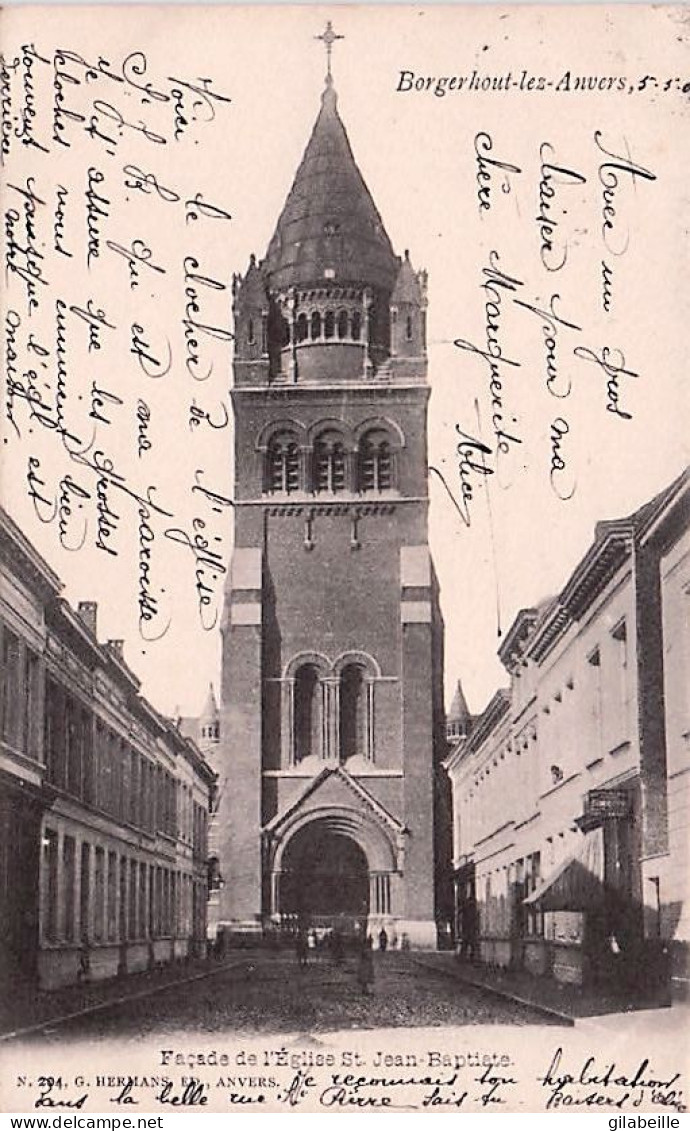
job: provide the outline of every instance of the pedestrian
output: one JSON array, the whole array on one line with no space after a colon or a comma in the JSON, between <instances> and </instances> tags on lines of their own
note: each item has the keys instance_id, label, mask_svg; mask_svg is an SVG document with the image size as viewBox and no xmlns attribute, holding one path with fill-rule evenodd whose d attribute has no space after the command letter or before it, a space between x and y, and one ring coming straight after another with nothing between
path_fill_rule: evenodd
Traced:
<instances>
[{"instance_id":1,"label":"pedestrian","mask_svg":"<svg viewBox=\"0 0 690 1131\"><path fill-rule=\"evenodd\" d=\"M463 903L461 914L461 927L462 937L460 951L460 958L474 963L476 959L478 924L478 915L476 901L471 897Z\"/></svg>"},{"instance_id":2,"label":"pedestrian","mask_svg":"<svg viewBox=\"0 0 690 1131\"><path fill-rule=\"evenodd\" d=\"M368 996L373 992L374 976L373 947L371 936L367 936L363 943L360 955L358 967L358 980L363 994Z\"/></svg>"},{"instance_id":3,"label":"pedestrian","mask_svg":"<svg viewBox=\"0 0 690 1131\"><path fill-rule=\"evenodd\" d=\"M77 973L77 979L78 983L90 981L90 953L88 940L84 939L80 950L79 967Z\"/></svg>"},{"instance_id":4,"label":"pedestrian","mask_svg":"<svg viewBox=\"0 0 690 1131\"><path fill-rule=\"evenodd\" d=\"M478 936L479 930L479 918L477 902L475 898L471 898L468 903L467 929L468 931L468 955L469 959L472 963L476 963L477 959Z\"/></svg>"},{"instance_id":5,"label":"pedestrian","mask_svg":"<svg viewBox=\"0 0 690 1131\"><path fill-rule=\"evenodd\" d=\"M295 946L298 965L301 969L307 967L308 963L308 942L306 933L300 928L297 933Z\"/></svg>"},{"instance_id":6,"label":"pedestrian","mask_svg":"<svg viewBox=\"0 0 690 1131\"><path fill-rule=\"evenodd\" d=\"M384 926L382 928L378 936L379 948L380 952L385 953L387 949L388 945L388 936Z\"/></svg>"},{"instance_id":7,"label":"pedestrian","mask_svg":"<svg viewBox=\"0 0 690 1131\"><path fill-rule=\"evenodd\" d=\"M337 928L333 930L331 937L331 950L334 962L338 966L342 965L344 954L343 939L338 929Z\"/></svg>"}]
</instances>

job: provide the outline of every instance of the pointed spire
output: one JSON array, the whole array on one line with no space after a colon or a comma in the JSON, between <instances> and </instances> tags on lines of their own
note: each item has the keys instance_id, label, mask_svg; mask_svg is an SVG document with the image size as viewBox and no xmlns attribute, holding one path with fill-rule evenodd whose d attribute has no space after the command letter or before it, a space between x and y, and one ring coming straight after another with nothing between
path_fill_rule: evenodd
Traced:
<instances>
[{"instance_id":1,"label":"pointed spire","mask_svg":"<svg viewBox=\"0 0 690 1131\"><path fill-rule=\"evenodd\" d=\"M471 716L464 694L460 680L458 679L455 692L447 718L449 723L452 722L466 723L471 717Z\"/></svg>"},{"instance_id":2,"label":"pointed spire","mask_svg":"<svg viewBox=\"0 0 690 1131\"><path fill-rule=\"evenodd\" d=\"M250 306L263 306L266 300L265 285L261 270L257 264L255 255L251 253L249 265L243 278L238 280L235 293L235 297L239 304L245 307Z\"/></svg>"},{"instance_id":3,"label":"pointed spire","mask_svg":"<svg viewBox=\"0 0 690 1131\"><path fill-rule=\"evenodd\" d=\"M398 272L393 293L390 300L393 305L401 305L407 303L421 305L423 297L419 279L412 266L409 256L409 252L406 248L403 261Z\"/></svg>"},{"instance_id":4,"label":"pointed spire","mask_svg":"<svg viewBox=\"0 0 690 1131\"><path fill-rule=\"evenodd\" d=\"M202 725L206 723L216 721L218 718L219 712L212 682L210 682L206 701L202 712L200 716L200 722Z\"/></svg>"},{"instance_id":5,"label":"pointed spire","mask_svg":"<svg viewBox=\"0 0 690 1131\"><path fill-rule=\"evenodd\" d=\"M337 110L337 100L333 85L327 82L313 130L268 248L263 266L271 289L321 285L327 280L337 285L363 284L391 291L400 267L380 215L356 164L345 129Z\"/></svg>"}]
</instances>

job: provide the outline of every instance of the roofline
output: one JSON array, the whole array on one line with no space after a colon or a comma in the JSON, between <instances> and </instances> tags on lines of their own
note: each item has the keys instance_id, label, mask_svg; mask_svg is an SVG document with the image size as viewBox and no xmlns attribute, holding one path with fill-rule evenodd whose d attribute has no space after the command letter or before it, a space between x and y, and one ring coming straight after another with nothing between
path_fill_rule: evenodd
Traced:
<instances>
[{"instance_id":1,"label":"roofline","mask_svg":"<svg viewBox=\"0 0 690 1131\"><path fill-rule=\"evenodd\" d=\"M181 755L213 786L219 777L206 760L203 754L193 739L181 733L173 721L167 717L159 716L160 723L166 735L171 739L176 750Z\"/></svg>"},{"instance_id":2,"label":"roofline","mask_svg":"<svg viewBox=\"0 0 690 1131\"><path fill-rule=\"evenodd\" d=\"M511 701L511 693L509 688L498 688L482 712L477 718L468 736L464 741L464 747L462 754L468 756L476 752L479 748L494 731L510 709Z\"/></svg>"},{"instance_id":3,"label":"roofline","mask_svg":"<svg viewBox=\"0 0 690 1131\"><path fill-rule=\"evenodd\" d=\"M558 596L547 610L541 622L537 622L535 629L525 648L525 655L539 663L543 661L570 626L581 619L584 614L632 554L634 543L634 526L629 519L598 523L595 540L572 572Z\"/></svg>"},{"instance_id":4,"label":"roofline","mask_svg":"<svg viewBox=\"0 0 690 1131\"><path fill-rule=\"evenodd\" d=\"M107 643L100 643L73 607L61 594L64 588L62 581L5 510L0 506L0 550L8 550L8 556L19 556L43 581L44 588L48 590L46 605L46 623L55 630L68 632L89 654L94 668L101 667L132 692L126 706L130 712L145 716L150 727L156 727L160 735L167 735L173 739L173 744L212 785L217 776L192 739L182 735L170 720L161 715L149 701L139 693L140 681L124 660Z\"/></svg>"},{"instance_id":5,"label":"roofline","mask_svg":"<svg viewBox=\"0 0 690 1131\"><path fill-rule=\"evenodd\" d=\"M539 613L536 607L527 607L519 610L514 619L512 624L500 645L497 654L504 666L509 670L511 666L511 654L520 637L536 623Z\"/></svg>"},{"instance_id":6,"label":"roofline","mask_svg":"<svg viewBox=\"0 0 690 1131\"><path fill-rule=\"evenodd\" d=\"M84 622L78 613L65 598L60 597L54 607L55 619L58 621L62 620L69 631L77 637L80 643L90 654L95 661L103 660L103 646L99 644L96 638ZM57 625L58 629L62 626Z\"/></svg>"},{"instance_id":7,"label":"roofline","mask_svg":"<svg viewBox=\"0 0 690 1131\"><path fill-rule=\"evenodd\" d=\"M0 506L0 550L6 548L9 552L15 551L19 556L24 558L26 564L39 578L43 585L53 597L59 597L65 586L60 578L44 559L4 508Z\"/></svg>"},{"instance_id":8,"label":"roofline","mask_svg":"<svg viewBox=\"0 0 690 1131\"><path fill-rule=\"evenodd\" d=\"M690 467L686 467L669 488L654 500L649 514L646 515L640 526L638 537L641 545L645 545L658 532L659 528L670 517L669 513L683 498L690 488Z\"/></svg>"},{"instance_id":9,"label":"roofline","mask_svg":"<svg viewBox=\"0 0 690 1131\"><path fill-rule=\"evenodd\" d=\"M533 630L525 645L524 654L541 664L572 623L579 620L633 553L636 545L644 544L657 532L660 524L667 520L670 510L682 497L690 485L690 468L685 468L683 472L657 495L630 515L619 519L601 521L596 524L594 540L575 567L558 595L540 618L535 619ZM526 624L526 615L533 612L529 609L521 609L517 615L498 651L498 656L508 669L511 649Z\"/></svg>"}]
</instances>

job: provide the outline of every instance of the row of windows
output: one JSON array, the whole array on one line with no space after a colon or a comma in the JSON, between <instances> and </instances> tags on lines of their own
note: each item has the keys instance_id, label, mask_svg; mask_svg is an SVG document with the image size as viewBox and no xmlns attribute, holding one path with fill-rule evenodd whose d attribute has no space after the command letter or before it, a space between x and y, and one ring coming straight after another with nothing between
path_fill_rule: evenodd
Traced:
<instances>
[{"instance_id":1,"label":"row of windows","mask_svg":"<svg viewBox=\"0 0 690 1131\"><path fill-rule=\"evenodd\" d=\"M536 808L538 795L566 780L575 769L582 768L582 734L586 732L588 759L592 761L609 753L629 738L631 694L626 621L621 618L609 632L610 642L595 645L586 655L586 670L581 674L567 676L559 687L548 694L540 693L541 709L538 726L532 738L539 741L532 757L525 759L525 751L529 748L527 730L523 732L487 761L472 783L468 781L466 795L460 799L468 812L464 835L466 846L484 836L499 824L505 789L516 789L515 816L520 819ZM516 757L510 758L511 748Z\"/></svg>"},{"instance_id":2,"label":"row of windows","mask_svg":"<svg viewBox=\"0 0 690 1131\"><path fill-rule=\"evenodd\" d=\"M309 313L303 312L298 315L294 325L294 340L298 345L307 341L316 342L336 340L343 341L360 342L362 338L363 318L361 311L342 308L338 310L314 310ZM281 343L284 348L290 345L293 339L293 330L289 321L283 317L281 321ZM248 345L257 345L257 331L254 318L249 318L247 322L246 339ZM407 341L412 341L414 334L414 321L411 313L405 316L405 336ZM267 321L264 316L261 321L261 347L264 354L267 349ZM397 321L397 311L393 311L391 315L393 324Z\"/></svg>"},{"instance_id":3,"label":"row of windows","mask_svg":"<svg viewBox=\"0 0 690 1131\"><path fill-rule=\"evenodd\" d=\"M269 443L266 454L264 488L267 493L291 493L308 490L318 493L340 493L352 490L359 492L376 492L391 489L394 485L394 457L388 434L378 429L365 434L361 440L352 466L342 437L334 431L325 432L315 441L311 457L311 469L305 469L296 435L288 431L275 435Z\"/></svg>"},{"instance_id":4,"label":"row of windows","mask_svg":"<svg viewBox=\"0 0 690 1131\"><path fill-rule=\"evenodd\" d=\"M175 838L178 832L178 783L170 772L137 752L122 738L98 721L94 731L92 714L52 679L46 681L45 717L46 721L45 738L46 770L47 780L53 785L114 818L153 833L159 832Z\"/></svg>"},{"instance_id":5,"label":"row of windows","mask_svg":"<svg viewBox=\"0 0 690 1131\"><path fill-rule=\"evenodd\" d=\"M344 308L339 311L327 310L323 315L317 310L313 311L309 316L305 313L301 313L298 317L295 324L295 339L298 344L309 339L313 341L337 339L359 341L362 333L362 317L359 311L350 312ZM287 340L285 344L289 344L290 338L290 328L287 322Z\"/></svg>"},{"instance_id":6,"label":"row of windows","mask_svg":"<svg viewBox=\"0 0 690 1131\"><path fill-rule=\"evenodd\" d=\"M40 697L39 666L38 655L28 647L22 648L19 637L6 627L2 634L2 644L0 672L0 734L6 743L32 757L37 757L39 746Z\"/></svg>"},{"instance_id":7,"label":"row of windows","mask_svg":"<svg viewBox=\"0 0 690 1131\"><path fill-rule=\"evenodd\" d=\"M192 798L191 786L179 783L171 772L135 750L125 740L97 720L94 731L92 713L52 680L47 679L45 700L46 776L51 784L112 817L151 834L160 833L192 844L195 855L204 856L207 816L204 806Z\"/></svg>"},{"instance_id":8,"label":"row of windows","mask_svg":"<svg viewBox=\"0 0 690 1131\"><path fill-rule=\"evenodd\" d=\"M173 774L132 748L125 739L94 718L93 713L49 676L45 681L45 698L42 706L39 656L13 632L3 625L0 678L0 732L2 739L15 749L36 759L40 758L42 722L47 781L64 792L118 820L153 834L159 832L193 845L195 855L204 856L207 818L205 807L192 799L191 785L180 786Z\"/></svg>"},{"instance_id":9,"label":"row of windows","mask_svg":"<svg viewBox=\"0 0 690 1131\"><path fill-rule=\"evenodd\" d=\"M43 835L43 868L45 897L43 932L48 942L122 942L170 936L202 937L204 932L205 883L175 869L152 864L83 841L78 846L74 837L67 835L62 838L62 848L56 829L46 828Z\"/></svg>"}]
</instances>

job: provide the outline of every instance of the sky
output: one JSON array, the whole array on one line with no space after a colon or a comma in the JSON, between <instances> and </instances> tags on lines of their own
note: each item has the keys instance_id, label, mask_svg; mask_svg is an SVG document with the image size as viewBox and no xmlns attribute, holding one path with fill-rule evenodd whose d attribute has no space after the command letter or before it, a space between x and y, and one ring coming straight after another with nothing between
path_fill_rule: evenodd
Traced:
<instances>
[{"instance_id":1,"label":"sky","mask_svg":"<svg viewBox=\"0 0 690 1131\"><path fill-rule=\"evenodd\" d=\"M471 470L468 526L436 474L431 474L429 528L446 629L446 700L461 677L470 709L479 712L505 677L495 652L517 611L559 591L592 539L596 521L629 514L671 480L686 464L688 288L683 136L687 134L687 99L673 83L687 57L686 31L674 11L573 11L308 8L136 10L129 14L84 9L5 12L9 48L31 40L45 57L58 48L112 63L142 51L154 89L170 92L176 80L210 79L228 101L214 101L212 122L203 107L178 144L152 144L133 124L171 123L170 105L102 81L67 92L74 98L100 99L102 128L119 134L114 153L70 124L71 150L52 146L51 155L15 147L6 165L8 181L34 175L39 189L53 197L61 183L69 189L67 232L75 255L68 261L46 249L47 292L76 304L100 303L114 327L101 331L102 351L85 350L87 325L69 317L71 407L98 382L119 397L98 435L131 483L155 484L178 529L189 532L201 498L190 491L197 468L223 499L231 497L232 428L189 427L190 399L221 420L228 398L233 346L226 336L205 337L202 352L214 365L208 381L195 382L184 362L185 261L226 287L196 287L205 320L231 330L229 279L246 268L251 252L263 256L318 111L325 69L323 47L315 39L330 16L343 39L334 46L333 68L339 108L357 160L396 251L429 272L429 458L458 502L462 484L459 437L485 443L487 474ZM200 711L210 680L218 687L220 632L202 626L194 597L194 556L182 539L157 538L152 581L168 630L159 640L143 640L137 623L137 508L111 489L110 504L119 515L116 557L96 548L93 510L82 550L61 547L57 523L41 522L25 485L28 457L38 458L52 488L69 471L82 476L45 428L13 434L4 415L3 503L64 582L68 600L98 600L100 637L124 639L125 655L153 705L170 714ZM86 268L83 196L93 167L105 170L109 204L98 255ZM496 452L487 351L486 306L498 294L501 398L508 452ZM131 355L131 326L141 325L160 360L171 341L171 369L160 379L148 377ZM140 266L141 287L131 288L121 246L145 238L162 273ZM181 202L171 201L127 187L125 167L156 170L159 185L173 188ZM547 388L545 306L558 311L554 389L571 391L560 399ZM50 68L37 66L38 136L50 134ZM188 221L181 204L199 192L233 217ZM224 565L231 550L231 509L223 504L214 533ZM152 452L137 455L140 400L150 408ZM465 76L465 90L416 90L415 79ZM52 341L53 309L46 302L29 324ZM553 424L561 420L557 453L566 463L552 487ZM610 311L601 308L603 261L612 266ZM483 288L492 261L514 285ZM469 84L474 79L511 81L510 90L477 90ZM19 309L25 295L13 276L4 302ZM102 110L107 98L120 109L120 126ZM221 571L208 621L220 613ZM606 89L575 90L576 78L588 79ZM499 166L478 163L476 147ZM608 347L609 370L595 360Z\"/></svg>"}]
</instances>

